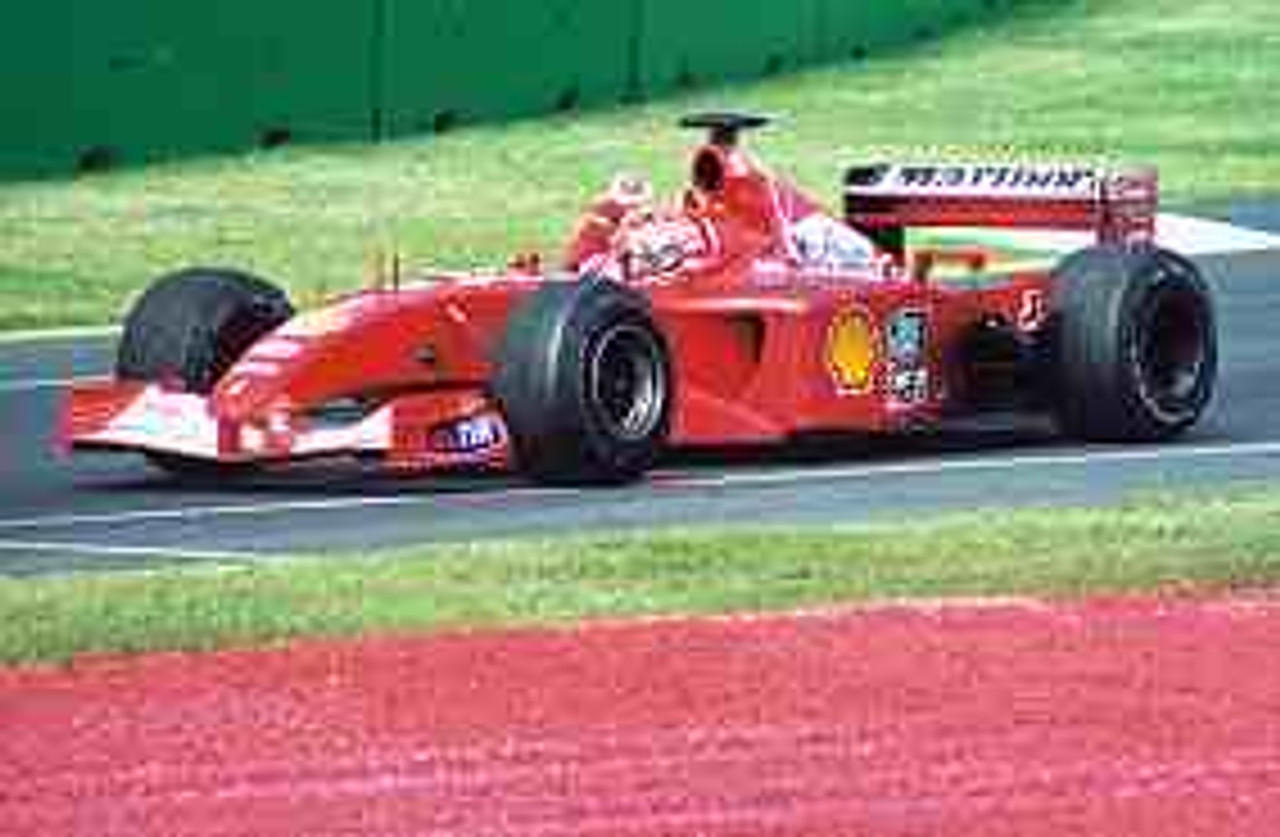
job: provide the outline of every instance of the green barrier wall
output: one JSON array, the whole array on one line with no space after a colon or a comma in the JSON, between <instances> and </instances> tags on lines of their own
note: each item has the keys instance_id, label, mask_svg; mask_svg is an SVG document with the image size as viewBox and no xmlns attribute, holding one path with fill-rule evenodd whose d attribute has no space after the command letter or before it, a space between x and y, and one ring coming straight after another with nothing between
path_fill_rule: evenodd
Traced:
<instances>
[{"instance_id":1,"label":"green barrier wall","mask_svg":"<svg viewBox=\"0 0 1280 837\"><path fill-rule=\"evenodd\" d=\"M691 84L754 77L816 61L836 60L875 52L989 13L1015 0L344 0L327 4L305 0L43 0L27 4L0 29L0 176L33 176L210 151L240 149L289 141L365 140L445 129L453 125L654 96Z\"/></svg>"},{"instance_id":2,"label":"green barrier wall","mask_svg":"<svg viewBox=\"0 0 1280 837\"><path fill-rule=\"evenodd\" d=\"M370 129L379 0L357 0L301 6L295 3L240 0L192 3L169 0L41 0L0 33L0 174L41 174L208 151L238 149L288 140L368 139Z\"/></svg>"},{"instance_id":3,"label":"green barrier wall","mask_svg":"<svg viewBox=\"0 0 1280 837\"><path fill-rule=\"evenodd\" d=\"M865 55L913 41L938 35L947 29L979 20L984 14L992 14L1012 5L1016 0L901 0L897 2L861 2L857 0L808 0L811 21L810 56L815 60L826 61Z\"/></svg>"},{"instance_id":4,"label":"green barrier wall","mask_svg":"<svg viewBox=\"0 0 1280 837\"><path fill-rule=\"evenodd\" d=\"M240 0L194 3L166 0L78 3L72 29L72 122L82 149L99 149L131 159L215 149L230 149L283 140L285 135L318 140L367 136L373 63L374 2L313 3L304 18L292 4Z\"/></svg>"},{"instance_id":5,"label":"green barrier wall","mask_svg":"<svg viewBox=\"0 0 1280 837\"><path fill-rule=\"evenodd\" d=\"M399 134L435 129L463 122L532 114L619 100L630 87L633 18L641 0L386 0L386 40L383 46L386 125L390 133Z\"/></svg>"},{"instance_id":6,"label":"green barrier wall","mask_svg":"<svg viewBox=\"0 0 1280 837\"><path fill-rule=\"evenodd\" d=\"M8 20L0 30L0 175L7 173L45 174L66 171L72 158L76 136L68 105L72 98L72 86L68 69L70 8L76 0L44 0Z\"/></svg>"},{"instance_id":7,"label":"green barrier wall","mask_svg":"<svg viewBox=\"0 0 1280 837\"><path fill-rule=\"evenodd\" d=\"M814 3L810 0L787 0L751 3L740 0L646 0L639 21L638 74L646 94L653 95L677 87L723 79L749 78L796 66L809 58L808 31Z\"/></svg>"}]
</instances>

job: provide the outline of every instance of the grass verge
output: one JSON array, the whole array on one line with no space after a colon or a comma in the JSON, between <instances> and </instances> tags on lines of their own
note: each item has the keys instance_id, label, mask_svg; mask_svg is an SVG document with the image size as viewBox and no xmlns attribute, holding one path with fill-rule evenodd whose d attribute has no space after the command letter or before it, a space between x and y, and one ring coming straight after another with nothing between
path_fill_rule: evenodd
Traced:
<instances>
[{"instance_id":1,"label":"grass verge","mask_svg":"<svg viewBox=\"0 0 1280 837\"><path fill-rule=\"evenodd\" d=\"M195 161L60 182L0 185L0 329L105 323L117 319L131 296L156 274L186 263L228 263L281 278L303 305L359 282L372 248L393 242L414 261L453 266L498 262L520 249L555 250L587 196L619 168L651 172L664 191L679 185L688 138L671 128L678 113L723 104L779 114L785 122L758 141L763 156L816 194L835 198L840 171L851 162L884 155L1144 160L1158 164L1173 201L1210 200L1251 192L1280 193L1280 87L1280 4L1268 0L1029 0L1010 19L869 60L628 108L474 129L376 147L298 148L221 160Z\"/></svg>"},{"instance_id":2,"label":"grass verge","mask_svg":"<svg viewBox=\"0 0 1280 837\"><path fill-rule=\"evenodd\" d=\"M890 599L1021 594L1059 596L1191 586L1256 587L1280 581L1280 491L1267 490L1214 498L1161 499L1101 510L1029 510L962 514L930 521L842 528L699 531L423 548L374 556L341 556L239 568L172 569L147 573L0 581L0 663L62 662L85 652L134 653L268 644L306 636L335 637L456 627L545 624L604 617L772 611Z\"/></svg>"}]
</instances>

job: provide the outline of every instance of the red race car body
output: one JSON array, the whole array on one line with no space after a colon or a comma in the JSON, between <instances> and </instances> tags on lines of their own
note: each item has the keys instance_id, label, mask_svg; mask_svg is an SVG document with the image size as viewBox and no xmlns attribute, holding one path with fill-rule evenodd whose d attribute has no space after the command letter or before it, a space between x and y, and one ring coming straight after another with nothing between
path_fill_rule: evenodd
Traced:
<instances>
[{"instance_id":1,"label":"red race car body","mask_svg":"<svg viewBox=\"0 0 1280 837\"><path fill-rule=\"evenodd\" d=\"M581 218L561 270L546 272L530 257L498 271L459 275L426 272L348 296L298 316L269 284L234 271L191 269L163 278L144 295L126 321L115 377L74 387L64 403L61 438L68 447L137 450L173 471L190 472L329 455L375 456L394 468L515 467L548 480L611 481L637 477L668 447L778 441L813 432L887 433L936 425L948 414L998 408L1050 410L1067 430L1086 437L1141 439L1169 436L1194 423L1210 394L1216 356L1211 302L1194 266L1152 244L1157 193L1154 171L1108 173L1073 166L885 165L854 167L846 176L845 215L840 219L758 164L739 146L739 134L760 121L728 113L687 119L712 134L692 159L691 183L675 207L654 207L642 181L622 177ZM974 249L908 251L903 232L923 226L1007 226L1094 230L1099 243L1052 271L991 272L987 254ZM968 267L970 281L938 281L933 268L950 260ZM1120 405L1088 405L1101 397Z\"/></svg>"}]
</instances>

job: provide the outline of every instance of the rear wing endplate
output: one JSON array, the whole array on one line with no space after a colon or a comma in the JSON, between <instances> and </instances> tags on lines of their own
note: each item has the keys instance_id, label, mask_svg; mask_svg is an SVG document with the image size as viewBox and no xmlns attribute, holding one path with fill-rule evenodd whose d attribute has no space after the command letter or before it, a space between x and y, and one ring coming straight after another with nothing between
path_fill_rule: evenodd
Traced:
<instances>
[{"instance_id":1,"label":"rear wing endplate","mask_svg":"<svg viewBox=\"0 0 1280 837\"><path fill-rule=\"evenodd\" d=\"M1143 167L1109 170L1070 165L946 164L881 164L854 166L847 171L845 181L846 220L890 251L902 255L905 229L925 227L995 227L1093 231L1099 242L1134 246L1154 241L1159 181L1154 168Z\"/></svg>"}]
</instances>

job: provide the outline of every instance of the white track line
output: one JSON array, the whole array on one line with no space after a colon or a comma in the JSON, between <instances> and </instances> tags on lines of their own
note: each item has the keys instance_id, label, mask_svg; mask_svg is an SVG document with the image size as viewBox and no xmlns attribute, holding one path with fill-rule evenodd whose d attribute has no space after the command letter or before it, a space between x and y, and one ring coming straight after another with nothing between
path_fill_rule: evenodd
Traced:
<instances>
[{"instance_id":1,"label":"white track line","mask_svg":"<svg viewBox=\"0 0 1280 837\"><path fill-rule=\"evenodd\" d=\"M74 542L12 540L0 539L0 552L36 552L53 553L61 555L78 554L118 557L176 559L196 561L245 564L260 563L268 556L261 553L212 550L192 550L174 547L115 545Z\"/></svg>"},{"instance_id":2,"label":"white track line","mask_svg":"<svg viewBox=\"0 0 1280 837\"><path fill-rule=\"evenodd\" d=\"M1264 442L1193 446L1096 450L1067 454L1034 454L992 458L948 459L859 466L821 466L741 473L729 473L673 479L670 485L682 487L725 487L759 485L785 485L836 480L861 480L889 476L908 476L987 471L1007 471L1016 469L1181 460L1207 460L1280 455L1280 440Z\"/></svg>"},{"instance_id":3,"label":"white track line","mask_svg":"<svg viewBox=\"0 0 1280 837\"><path fill-rule=\"evenodd\" d=\"M207 519L231 517L265 517L299 512L356 511L363 509L421 506L450 497L458 498L465 495L416 494L403 496L380 497L339 497L327 499L260 502L203 506L186 506L168 509L139 509L97 514L69 514L17 519L0 519L0 532L97 525L112 525L153 522L196 522ZM480 491L475 495L488 499L510 497L555 497L574 496L582 492L578 489L529 486Z\"/></svg>"},{"instance_id":4,"label":"white track line","mask_svg":"<svg viewBox=\"0 0 1280 837\"><path fill-rule=\"evenodd\" d=\"M94 382L105 380L105 376L83 376L85 377L23 379L11 381L0 381L0 395L47 390L57 390L66 389L78 384Z\"/></svg>"},{"instance_id":5,"label":"white track line","mask_svg":"<svg viewBox=\"0 0 1280 837\"><path fill-rule=\"evenodd\" d=\"M136 522L192 522L210 518L231 517L257 517L296 512L310 512L418 505L428 501L420 496L403 497L347 497L322 500L307 500L203 506L192 506L169 509L142 509L100 514L73 514L21 519L0 519L0 531L69 527L100 524L112 525Z\"/></svg>"},{"instance_id":6,"label":"white track line","mask_svg":"<svg viewBox=\"0 0 1280 837\"><path fill-rule=\"evenodd\" d=\"M121 329L117 324L109 326L91 326L10 331L0 332L0 347L11 345L67 344L99 339L105 341L119 336Z\"/></svg>"}]
</instances>

